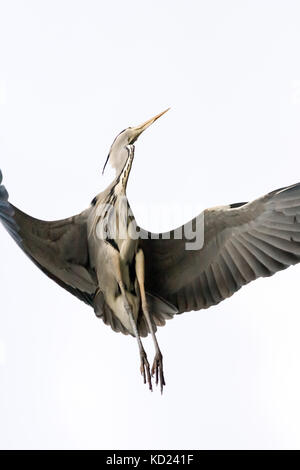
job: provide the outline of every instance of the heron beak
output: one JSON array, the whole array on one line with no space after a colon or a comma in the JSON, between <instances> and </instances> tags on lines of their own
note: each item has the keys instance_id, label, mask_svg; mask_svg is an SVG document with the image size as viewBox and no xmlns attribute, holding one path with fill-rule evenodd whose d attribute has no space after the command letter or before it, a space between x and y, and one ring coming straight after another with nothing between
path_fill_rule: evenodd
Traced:
<instances>
[{"instance_id":1,"label":"heron beak","mask_svg":"<svg viewBox=\"0 0 300 470\"><path fill-rule=\"evenodd\" d=\"M148 120L142 124L131 129L136 132L135 133L134 140L136 140L142 132L143 132L159 118L169 110L171 108L167 108L167 109Z\"/></svg>"}]
</instances>

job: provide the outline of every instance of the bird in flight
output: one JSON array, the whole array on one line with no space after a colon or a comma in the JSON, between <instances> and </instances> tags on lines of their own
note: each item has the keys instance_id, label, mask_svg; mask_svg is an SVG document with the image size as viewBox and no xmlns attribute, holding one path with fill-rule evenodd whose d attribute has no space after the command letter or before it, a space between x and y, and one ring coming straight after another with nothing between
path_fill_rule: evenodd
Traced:
<instances>
[{"instance_id":1,"label":"bird in flight","mask_svg":"<svg viewBox=\"0 0 300 470\"><path fill-rule=\"evenodd\" d=\"M117 136L111 146L104 168L108 162L116 171L115 178L107 188L95 197L89 207L79 214L63 220L47 222L36 219L24 213L8 201L8 193L2 184L2 175L0 171L0 219L10 235L33 262L51 279L94 309L95 314L114 330L136 338L140 355L140 368L144 381L152 391L152 379L162 390L165 384L162 355L156 337L157 326L165 326L166 320L187 311L205 309L216 304L229 297L246 284L260 277L267 277L300 261L300 183L275 190L253 201L215 207L206 210L182 226L165 233L150 233L137 225L126 196L126 188L135 153L134 143L142 133L168 110L166 110L139 126L127 128ZM141 339L149 334L153 337L155 349L154 361L151 370Z\"/></svg>"}]
</instances>

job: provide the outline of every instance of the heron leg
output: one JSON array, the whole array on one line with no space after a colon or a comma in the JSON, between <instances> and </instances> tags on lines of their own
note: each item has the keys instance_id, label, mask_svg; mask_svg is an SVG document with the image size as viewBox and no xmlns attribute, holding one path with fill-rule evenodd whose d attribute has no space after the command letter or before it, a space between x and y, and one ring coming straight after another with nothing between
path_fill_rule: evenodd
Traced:
<instances>
[{"instance_id":1,"label":"heron leg","mask_svg":"<svg viewBox=\"0 0 300 470\"><path fill-rule=\"evenodd\" d=\"M133 330L135 335L137 339L140 355L141 362L140 369L145 385L148 381L149 387L149 388L152 392L152 381L150 372L150 368L146 353L143 346L138 332L137 327L135 322L130 308L129 307L128 313Z\"/></svg>"},{"instance_id":2,"label":"heron leg","mask_svg":"<svg viewBox=\"0 0 300 470\"><path fill-rule=\"evenodd\" d=\"M154 343L156 353L151 371L152 376L156 375L155 376L155 381L157 386L160 381L160 388L162 394L163 392L163 387L165 384L163 369L163 357L158 344L151 320L148 308L144 284L145 272L145 263L143 250L139 249L136 255L136 274L139 286L141 298L142 308L148 326Z\"/></svg>"},{"instance_id":3,"label":"heron leg","mask_svg":"<svg viewBox=\"0 0 300 470\"><path fill-rule=\"evenodd\" d=\"M136 337L139 349L141 363L140 368L141 373L143 377L145 385L148 381L149 388L152 392L152 383L149 364L145 350L141 341L133 314L132 310L129 303L126 295L126 291L121 275L121 271L120 267L119 260L114 260L116 261L115 265L116 265L117 280L122 296L124 304L125 309L128 315L135 337Z\"/></svg>"}]
</instances>

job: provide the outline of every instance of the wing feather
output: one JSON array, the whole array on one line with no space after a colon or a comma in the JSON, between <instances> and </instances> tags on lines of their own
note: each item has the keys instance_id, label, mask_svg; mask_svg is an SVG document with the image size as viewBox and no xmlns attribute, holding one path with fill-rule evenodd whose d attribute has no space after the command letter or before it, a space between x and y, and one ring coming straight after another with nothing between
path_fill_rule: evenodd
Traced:
<instances>
[{"instance_id":1,"label":"wing feather","mask_svg":"<svg viewBox=\"0 0 300 470\"><path fill-rule=\"evenodd\" d=\"M154 295L158 295L178 309L178 313L210 307L229 297L244 285L260 277L267 277L300 261L300 183L276 190L250 203L234 204L206 210L195 219L172 233L183 233L182 239L168 238L166 234L152 234L141 229L140 245L145 254L146 278L146 290ZM204 243L201 249L193 250L186 250L186 242L191 242L183 235L189 231L185 229L200 220L202 215L204 226Z\"/></svg>"},{"instance_id":2,"label":"wing feather","mask_svg":"<svg viewBox=\"0 0 300 470\"><path fill-rule=\"evenodd\" d=\"M76 216L63 220L48 222L39 220L24 213L8 202L8 194L6 189L2 184L2 174L0 171L0 219L6 229L19 246L34 263L51 279L84 302L93 305L93 299L97 284L94 273L90 268L87 240L86 223L89 209Z\"/></svg>"}]
</instances>

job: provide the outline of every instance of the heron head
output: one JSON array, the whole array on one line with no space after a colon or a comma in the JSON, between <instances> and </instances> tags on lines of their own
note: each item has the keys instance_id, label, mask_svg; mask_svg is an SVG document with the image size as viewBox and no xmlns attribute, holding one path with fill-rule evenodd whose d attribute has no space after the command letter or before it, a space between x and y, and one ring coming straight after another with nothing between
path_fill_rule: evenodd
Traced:
<instances>
[{"instance_id":1,"label":"heron head","mask_svg":"<svg viewBox=\"0 0 300 470\"><path fill-rule=\"evenodd\" d=\"M168 108L142 124L138 126L134 127L130 127L126 129L119 133L112 144L106 161L103 169L103 173L107 163L109 162L113 168L115 168L117 173L121 172L125 164L128 157L128 151L127 146L135 143L139 136L152 124L160 117L167 112L171 108Z\"/></svg>"}]
</instances>

